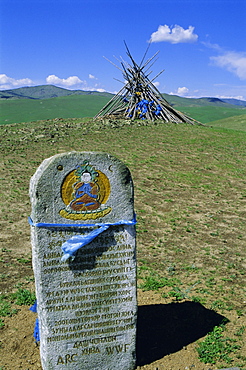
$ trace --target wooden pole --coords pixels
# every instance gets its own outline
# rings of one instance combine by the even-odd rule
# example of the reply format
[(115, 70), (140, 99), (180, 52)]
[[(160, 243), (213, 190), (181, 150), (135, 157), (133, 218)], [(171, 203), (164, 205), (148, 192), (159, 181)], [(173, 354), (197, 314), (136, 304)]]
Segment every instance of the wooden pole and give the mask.
[[(160, 71), (151, 81), (148, 76), (153, 72), (146, 73), (156, 61), (156, 57), (159, 51), (154, 54), (151, 58), (144, 62), (146, 56), (150, 46), (149, 44), (139, 65), (135, 62), (125, 41), (124, 41), (127, 56), (131, 59), (132, 65), (125, 61), (120, 57), (121, 60), (115, 58), (121, 65), (121, 69), (119, 67), (108, 59), (104, 57), (107, 60), (121, 71), (124, 78), (127, 82), (120, 90), (99, 112), (94, 118), (107, 115), (122, 115), (125, 117), (133, 119), (137, 118), (138, 111), (137, 104), (142, 100), (146, 100), (149, 102), (146, 106), (147, 110), (144, 114), (145, 118), (152, 120), (161, 119), (166, 122), (171, 121), (177, 123), (185, 122), (192, 124), (196, 121), (184, 114), (174, 109), (162, 95), (153, 83), (153, 82), (158, 76), (164, 72), (164, 70)], [(156, 110), (158, 110), (160, 114), (155, 114)], [(116, 79), (118, 81), (124, 84), (124, 82)], [(156, 108), (160, 106), (161, 110)], [(125, 101), (126, 98), (129, 101)], [(154, 102), (151, 105), (150, 102)]]

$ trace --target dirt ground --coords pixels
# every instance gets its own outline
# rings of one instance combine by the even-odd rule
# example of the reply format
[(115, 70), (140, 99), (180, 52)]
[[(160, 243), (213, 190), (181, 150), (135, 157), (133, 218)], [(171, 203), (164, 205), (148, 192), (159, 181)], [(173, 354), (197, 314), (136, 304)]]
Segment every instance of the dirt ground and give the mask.
[[(220, 324), (224, 316), (206, 308), (200, 304), (186, 300), (176, 302), (174, 298), (162, 298), (162, 291), (144, 291), (138, 288), (138, 320), (137, 343), (137, 370), (214, 370), (219, 368), (214, 365), (203, 364), (199, 361), (196, 349), (196, 340), (202, 338), (216, 325)], [(9, 370), (42, 370), (39, 353), (39, 347), (35, 342), (33, 336), (33, 330), (36, 318), (36, 314), (30, 311), (28, 306), (11, 305), (19, 311), (11, 317), (4, 317), (4, 327), (0, 329), (0, 369)], [(16, 246), (14, 254), (6, 248), (0, 252), (1, 271), (6, 270), (9, 278), (0, 284), (2, 292), (8, 291), (11, 286), (15, 292), (17, 286), (22, 286), (34, 292), (34, 281), (31, 263), (31, 259), (27, 260), (24, 265), (18, 262), (23, 255), (30, 256), (29, 228), (26, 224), (26, 220), (21, 220), (18, 226), (22, 231), (21, 237), (13, 237), (14, 225), (9, 230), (9, 234), (0, 232), (1, 240), (5, 239), (5, 246)], [(235, 330), (235, 322), (238, 327), (243, 325), (243, 319), (231, 311), (226, 316), (229, 321), (228, 334)], [(16, 247), (22, 245), (21, 251)]]
[[(138, 358), (137, 363), (141, 363), (141, 366), (137, 366), (137, 370), (143, 369), (148, 370), (213, 370), (218, 368), (213, 365), (205, 365), (199, 361), (195, 347), (196, 343), (190, 343), (190, 333), (185, 322), (184, 312), (181, 306), (190, 302), (172, 303), (178, 307), (175, 311), (176, 318), (170, 317), (174, 312), (163, 299), (159, 295), (152, 292), (144, 292), (140, 290), (138, 292), (139, 310), (140, 330), (142, 338), (138, 332), (137, 342), (138, 346)], [(0, 331), (1, 337), (1, 347), (0, 351), (1, 365), (4, 370), (15, 370), (19, 369), (28, 370), (42, 370), (39, 353), (39, 346), (35, 344), (33, 337), (33, 329), (36, 317), (36, 314), (32, 313), (27, 306), (13, 306), (19, 310), (17, 314), (11, 317), (5, 319), (5, 327)], [(153, 326), (146, 326), (146, 321), (144, 322), (144, 308), (148, 308), (145, 313), (156, 315), (150, 318), (148, 324)], [(204, 320), (202, 309), (198, 306), (197, 319)], [(176, 321), (176, 327), (170, 328), (168, 323), (171, 319), (171, 322)], [(199, 325), (199, 323), (192, 319), (189, 324)], [(189, 312), (189, 308), (185, 306), (185, 313)], [(178, 329), (178, 322), (182, 324)], [(166, 352), (170, 349), (170, 353)], [(165, 316), (160, 317), (160, 314)], [(207, 319), (209, 320), (209, 314)]]

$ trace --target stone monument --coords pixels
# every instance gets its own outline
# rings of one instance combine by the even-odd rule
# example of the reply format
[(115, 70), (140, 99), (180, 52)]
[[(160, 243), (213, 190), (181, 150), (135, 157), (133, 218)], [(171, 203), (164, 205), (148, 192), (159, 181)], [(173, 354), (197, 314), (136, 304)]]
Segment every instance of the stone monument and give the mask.
[(79, 370), (131, 370), (135, 368), (136, 353), (135, 352), (137, 307), (136, 292), (136, 264), (135, 221), (133, 203), (133, 184), (129, 170), (123, 163), (114, 157), (105, 153), (85, 152), (71, 152), (56, 155), (43, 161), (32, 178), (30, 184), (30, 194), (32, 210), (30, 219), (33, 261), (39, 322), (41, 363), (44, 370), (58, 370), (62, 369)]

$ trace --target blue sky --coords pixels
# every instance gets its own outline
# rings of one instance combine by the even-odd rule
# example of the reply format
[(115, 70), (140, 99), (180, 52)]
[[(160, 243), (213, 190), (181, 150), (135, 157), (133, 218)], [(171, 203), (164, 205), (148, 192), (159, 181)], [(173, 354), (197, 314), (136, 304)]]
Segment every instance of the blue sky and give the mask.
[(160, 70), (165, 69), (155, 82), (160, 91), (187, 97), (215, 96), (220, 97), (233, 97), (246, 100), (246, 0), (0, 0), (1, 26), (0, 90), (5, 89), (50, 84), (70, 89), (92, 90), (117, 92), (123, 85), (115, 79), (123, 80), (121, 72), (102, 57), (104, 56), (120, 66), (116, 58), (128, 60), (124, 44), (125, 40), (135, 61), (139, 64), (151, 39), (151, 43), (147, 57), (151, 57), (156, 51), (160, 51), (156, 62), (153, 67), (153, 78)]

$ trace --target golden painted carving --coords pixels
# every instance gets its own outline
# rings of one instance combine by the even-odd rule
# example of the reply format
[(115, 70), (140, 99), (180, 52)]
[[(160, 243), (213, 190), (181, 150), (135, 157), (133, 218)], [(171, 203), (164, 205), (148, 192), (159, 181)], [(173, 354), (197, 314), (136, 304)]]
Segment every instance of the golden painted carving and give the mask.
[(61, 189), (61, 196), (66, 208), (61, 210), (59, 213), (62, 217), (73, 220), (86, 220), (90, 219), (94, 220), (103, 217), (111, 211), (111, 207), (107, 207), (105, 204), (107, 201), (110, 194), (110, 183), (106, 175), (102, 172), (96, 169), (86, 162), (69, 173), (64, 180)]

